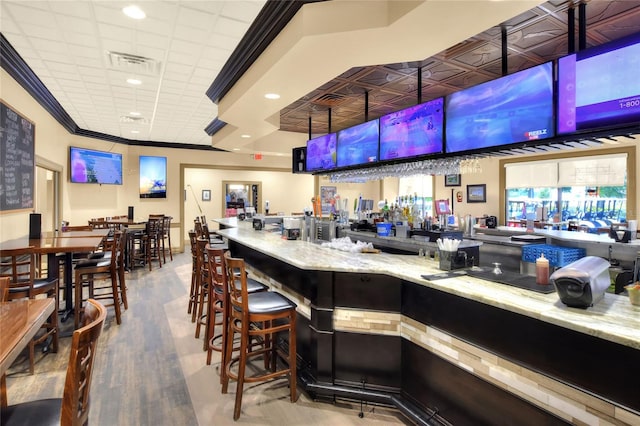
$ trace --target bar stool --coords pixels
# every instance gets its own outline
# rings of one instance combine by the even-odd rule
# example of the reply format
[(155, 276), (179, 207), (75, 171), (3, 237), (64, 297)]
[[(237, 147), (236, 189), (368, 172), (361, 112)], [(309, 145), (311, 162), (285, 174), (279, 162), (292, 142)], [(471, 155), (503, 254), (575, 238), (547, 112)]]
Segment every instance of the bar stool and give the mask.
[[(101, 259), (88, 259), (78, 262), (75, 267), (75, 294), (74, 323), (76, 330), (80, 324), (80, 315), (82, 311), (83, 293), (84, 283), (87, 283), (89, 291), (89, 298), (96, 299), (112, 299), (117, 324), (121, 324), (120, 296), (120, 291), (118, 287), (118, 248), (122, 239), (122, 235), (121, 231), (116, 231), (112, 240), (107, 240), (106, 246), (108, 251), (111, 251), (111, 255)], [(95, 287), (93, 282), (97, 279), (110, 279), (110, 286), (100, 287)], [(94, 293), (96, 289), (101, 290), (99, 295)]]
[[(240, 416), (244, 383), (264, 381), (285, 375), (289, 375), (290, 398), (292, 403), (297, 400), (296, 383), (296, 304), (280, 294), (271, 291), (247, 294), (247, 277), (244, 260), (231, 257), (227, 252), (225, 258), (229, 287), (230, 315), (229, 332), (225, 350), (225, 374), (222, 385), (222, 394), (227, 392), (229, 378), (237, 380), (237, 384), (233, 419), (237, 420)], [(265, 355), (265, 368), (270, 364), (270, 370), (259, 376), (245, 377), (247, 359), (259, 355)], [(276, 333), (288, 331), (288, 353), (283, 351), (277, 343)], [(236, 357), (232, 358), (235, 333), (240, 334), (240, 354)], [(277, 359), (278, 355), (285, 361), (286, 368), (277, 369)], [(249, 341), (257, 338), (262, 344), (257, 348)], [(238, 365), (237, 375), (231, 371), (234, 364)], [(259, 325), (254, 327), (254, 323)]]
[(157, 260), (160, 268), (162, 267), (162, 260), (160, 246), (162, 219), (156, 217), (150, 216), (147, 223), (146, 232), (143, 238), (145, 243), (145, 259), (148, 264), (149, 270), (150, 272), (152, 269), (152, 261)]
[[(229, 297), (227, 273), (224, 255), (225, 250), (207, 245), (206, 247), (209, 266), (209, 287), (212, 291), (208, 302), (207, 331), (206, 337), (208, 342), (207, 349), (207, 365), (211, 365), (212, 352), (216, 351), (221, 353), (221, 381), (224, 376), (225, 356), (224, 348), (228, 332), (229, 304)], [(248, 277), (247, 282), (247, 290), (248, 294), (264, 291), (268, 291), (268, 287)], [(221, 326), (221, 330), (220, 334), (215, 335), (215, 330), (217, 326)]]
[(197, 299), (198, 287), (198, 269), (197, 246), (197, 241), (196, 232), (192, 230), (188, 232), (190, 242), (190, 246), (192, 259), (192, 269), (190, 291), (189, 295), (188, 310), (187, 314), (192, 314), (192, 322), (195, 322), (195, 308)]
[[(170, 256), (170, 260), (173, 261), (171, 241), (171, 224), (172, 216), (164, 216), (163, 221), (163, 225), (162, 246), (163, 252), (167, 249)], [(165, 244), (166, 241), (166, 246)]]
[[(201, 329), (203, 325), (206, 326), (207, 317), (204, 304), (208, 302), (209, 294), (209, 267), (206, 255), (206, 250), (205, 248), (208, 242), (203, 237), (198, 237), (196, 241), (197, 271), (197, 286), (196, 305), (197, 311), (195, 314), (196, 329), (195, 330), (195, 338), (199, 338)], [(205, 338), (203, 345), (203, 350), (206, 350), (207, 343)]]

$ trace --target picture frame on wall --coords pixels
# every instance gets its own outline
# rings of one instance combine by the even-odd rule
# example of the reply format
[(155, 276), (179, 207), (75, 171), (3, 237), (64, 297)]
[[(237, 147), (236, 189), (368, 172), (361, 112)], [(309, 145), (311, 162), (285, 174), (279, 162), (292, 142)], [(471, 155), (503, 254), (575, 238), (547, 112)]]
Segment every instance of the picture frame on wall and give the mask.
[(205, 202), (211, 201), (211, 190), (202, 190), (202, 201)]
[(454, 187), (461, 186), (461, 175), (459, 174), (446, 174), (448, 175), (444, 175), (444, 181), (445, 187)]
[(486, 184), (475, 184), (473, 185), (467, 185), (467, 203), (482, 203), (486, 202)]

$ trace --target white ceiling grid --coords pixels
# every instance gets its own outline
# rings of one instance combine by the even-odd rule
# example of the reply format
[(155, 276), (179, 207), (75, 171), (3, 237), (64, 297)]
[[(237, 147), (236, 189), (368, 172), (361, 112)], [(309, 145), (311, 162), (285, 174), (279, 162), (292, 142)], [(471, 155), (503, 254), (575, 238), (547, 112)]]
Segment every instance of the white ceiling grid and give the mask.
[[(153, 1), (143, 0), (136, 3), (146, 12), (146, 19), (138, 21), (126, 17), (121, 10), (132, 2), (89, 0), (55, 0), (47, 1), (1, 0), (0, 30), (80, 128), (130, 139), (210, 145), (212, 140), (203, 130), (217, 115), (217, 107), (204, 94), (263, 6), (265, 0), (227, 1)], [(144, 57), (160, 62), (159, 72), (153, 75), (141, 67), (112, 66), (107, 52), (116, 52)], [(141, 86), (132, 86), (126, 82), (127, 78), (136, 78), (142, 81)], [(129, 116), (132, 111), (141, 112), (140, 118)]]

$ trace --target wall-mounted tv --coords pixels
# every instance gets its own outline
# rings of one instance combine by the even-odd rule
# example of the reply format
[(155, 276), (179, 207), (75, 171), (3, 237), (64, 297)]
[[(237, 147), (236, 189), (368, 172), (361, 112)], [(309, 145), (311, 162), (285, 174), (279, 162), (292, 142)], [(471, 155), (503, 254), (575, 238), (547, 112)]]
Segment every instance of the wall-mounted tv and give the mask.
[(326, 135), (307, 140), (306, 171), (315, 171), (330, 170), (336, 168), (336, 162), (337, 150), (336, 143), (337, 137), (336, 133), (331, 133)]
[(380, 117), (380, 161), (402, 159), (424, 155), (441, 153), (443, 149), (443, 97), (411, 107)]
[(167, 166), (167, 158), (158, 156), (141, 156), (139, 158), (139, 173), (140, 177), (139, 186), (140, 198), (166, 198)]
[(123, 181), (122, 164), (122, 154), (116, 153), (92, 150), (75, 147), (70, 147), (70, 181), (73, 183), (85, 183), (112, 184), (121, 185)]
[(376, 162), (378, 158), (379, 140), (379, 120), (376, 119), (371, 121), (364, 123), (342, 130), (337, 133), (337, 167), (344, 167), (367, 164)]
[(640, 69), (640, 32), (630, 36), (563, 57), (558, 60), (558, 133), (563, 134), (616, 126), (622, 126), (640, 122), (640, 79), (637, 74)]
[(446, 97), (446, 152), (451, 153), (505, 145), (534, 140), (554, 137), (553, 63), (549, 62), (521, 71), (451, 94)]

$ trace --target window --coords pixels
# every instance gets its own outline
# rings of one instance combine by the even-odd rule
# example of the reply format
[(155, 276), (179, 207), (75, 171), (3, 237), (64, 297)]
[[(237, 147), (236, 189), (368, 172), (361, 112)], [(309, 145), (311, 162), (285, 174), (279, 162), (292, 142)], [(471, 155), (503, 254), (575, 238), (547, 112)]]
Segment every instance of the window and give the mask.
[(561, 229), (567, 229), (568, 221), (585, 222), (587, 227), (593, 225), (594, 232), (600, 227), (607, 227), (612, 223), (635, 219), (635, 181), (628, 181), (627, 176), (635, 176), (635, 147), (624, 147), (577, 155), (562, 154), (501, 161), (501, 182), (504, 205), (504, 224), (515, 226), (520, 226), (525, 219), (533, 219)]

